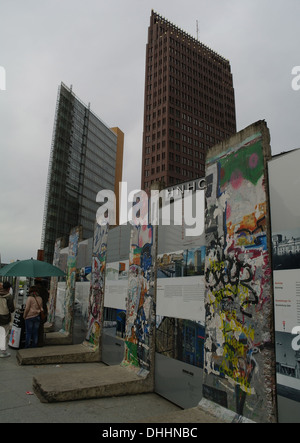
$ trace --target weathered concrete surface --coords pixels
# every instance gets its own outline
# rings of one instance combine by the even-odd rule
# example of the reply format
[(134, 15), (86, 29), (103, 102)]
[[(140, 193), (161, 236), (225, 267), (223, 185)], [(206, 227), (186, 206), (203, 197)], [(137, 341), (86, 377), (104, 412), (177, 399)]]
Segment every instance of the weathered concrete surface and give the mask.
[(174, 412), (161, 416), (153, 417), (149, 420), (150, 419), (139, 421), (142, 423), (178, 423), (176, 424), (185, 423), (247, 423), (249, 424), (254, 422), (238, 415), (231, 411), (205, 399), (203, 399), (197, 407)]
[(230, 410), (219, 405), (209, 400), (202, 398), (199, 404), (197, 409), (203, 413), (206, 413), (225, 423), (245, 423), (250, 424), (250, 423), (254, 424), (255, 422)]
[(49, 346), (62, 345), (71, 345), (73, 340), (72, 335), (68, 333), (64, 332), (50, 332), (45, 334), (46, 336), (45, 341), (45, 345)]
[(139, 421), (139, 423), (174, 423), (178, 424), (189, 423), (210, 423), (210, 424), (214, 423), (218, 424), (223, 423), (229, 423), (215, 416), (204, 410), (200, 407), (195, 407), (197, 408), (188, 409), (180, 411), (173, 412), (165, 415), (162, 415), (150, 418), (148, 417), (143, 420)]
[(270, 134), (265, 122), (260, 120), (207, 152), (206, 165), (206, 178), (207, 182), (205, 227), (206, 231), (206, 259), (205, 268), (206, 290), (205, 301), (206, 323), (205, 358), (203, 392), (204, 398), (224, 407), (241, 417), (258, 422), (277, 422), (276, 389), (276, 367), (274, 329), (274, 306), (272, 268), (272, 251), (268, 185), (267, 162), (271, 157)]
[(62, 403), (43, 403), (34, 395), (26, 395), (27, 390), (32, 392), (32, 377), (51, 373), (59, 378), (66, 372), (73, 370), (87, 372), (91, 366), (106, 366), (100, 363), (65, 364), (44, 366), (18, 366), (16, 359), (17, 350), (10, 348), (11, 358), (0, 359), (0, 421), (1, 425), (5, 423), (45, 423), (94, 423), (100, 425), (99, 430), (101, 436), (101, 427), (105, 427), (109, 423), (130, 423), (160, 415), (165, 415), (181, 409), (155, 393), (118, 397), (94, 399)]
[(50, 403), (99, 398), (137, 394), (142, 393), (153, 392), (153, 384), (149, 378), (140, 377), (133, 371), (130, 368), (118, 366), (103, 367), (101, 364), (96, 364), (91, 368), (90, 366), (87, 372), (82, 370), (76, 371), (73, 370), (67, 371), (58, 378), (57, 375), (50, 373), (34, 377), (33, 382), (33, 388), (35, 393), (41, 401)]
[(100, 362), (100, 353), (82, 344), (77, 345), (57, 346), (49, 346), (41, 348), (19, 350), (16, 357), (19, 365), (40, 365), (51, 364), (74, 363), (83, 363)]
[(46, 322), (44, 325), (44, 332), (46, 333), (50, 333), (55, 332), (55, 324), (53, 323)]

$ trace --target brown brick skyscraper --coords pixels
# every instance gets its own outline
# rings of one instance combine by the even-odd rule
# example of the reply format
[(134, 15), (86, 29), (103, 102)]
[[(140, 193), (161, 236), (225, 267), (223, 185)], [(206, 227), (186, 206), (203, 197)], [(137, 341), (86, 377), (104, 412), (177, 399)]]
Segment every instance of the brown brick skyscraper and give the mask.
[(148, 41), (146, 49), (146, 63), (143, 142), (142, 171), (141, 189), (148, 190), (154, 181), (162, 181), (167, 186), (172, 186), (178, 183), (190, 180), (204, 175), (205, 154), (209, 148), (236, 132), (235, 100), (232, 75), (229, 61), (224, 58), (156, 13), (152, 11), (148, 33)]

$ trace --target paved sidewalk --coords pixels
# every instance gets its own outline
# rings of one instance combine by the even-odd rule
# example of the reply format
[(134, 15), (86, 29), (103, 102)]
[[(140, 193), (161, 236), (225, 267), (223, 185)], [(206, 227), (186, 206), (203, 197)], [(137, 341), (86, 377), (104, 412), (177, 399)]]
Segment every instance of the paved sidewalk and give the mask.
[(155, 417), (166, 416), (171, 413), (181, 411), (180, 408), (154, 393), (119, 397), (59, 403), (41, 403), (36, 396), (28, 393), (33, 392), (32, 381), (34, 376), (50, 373), (59, 376), (72, 368), (85, 372), (91, 364), (94, 368), (95, 363), (91, 363), (36, 366), (18, 366), (16, 358), (16, 351), (10, 348), (11, 358), (0, 359), (0, 423), (123, 423), (152, 422)]

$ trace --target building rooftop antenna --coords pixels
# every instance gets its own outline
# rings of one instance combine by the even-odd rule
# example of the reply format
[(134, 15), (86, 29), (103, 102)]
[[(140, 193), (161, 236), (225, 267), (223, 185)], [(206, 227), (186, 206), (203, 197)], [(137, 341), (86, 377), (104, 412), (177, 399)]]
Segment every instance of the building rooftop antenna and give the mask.
[(197, 19), (196, 21), (196, 28), (197, 40), (199, 40), (199, 23)]

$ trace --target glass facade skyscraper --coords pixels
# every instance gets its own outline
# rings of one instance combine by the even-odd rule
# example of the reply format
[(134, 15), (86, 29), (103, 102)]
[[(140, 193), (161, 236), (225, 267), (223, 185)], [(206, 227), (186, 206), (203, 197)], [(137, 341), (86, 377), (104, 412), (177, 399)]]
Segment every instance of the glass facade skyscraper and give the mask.
[(81, 224), (83, 239), (92, 237), (96, 218), (96, 213), (99, 205), (96, 201), (96, 196), (100, 190), (105, 189), (115, 190), (122, 178), (122, 168), (118, 168), (118, 176), (116, 176), (116, 162), (123, 162), (123, 133), (117, 128), (111, 129), (105, 124), (84, 104), (76, 96), (73, 91), (62, 83), (59, 88), (48, 176), (42, 235), (42, 243), (41, 247), (44, 251), (44, 260), (52, 263), (55, 240), (60, 237), (68, 237), (71, 229)]

